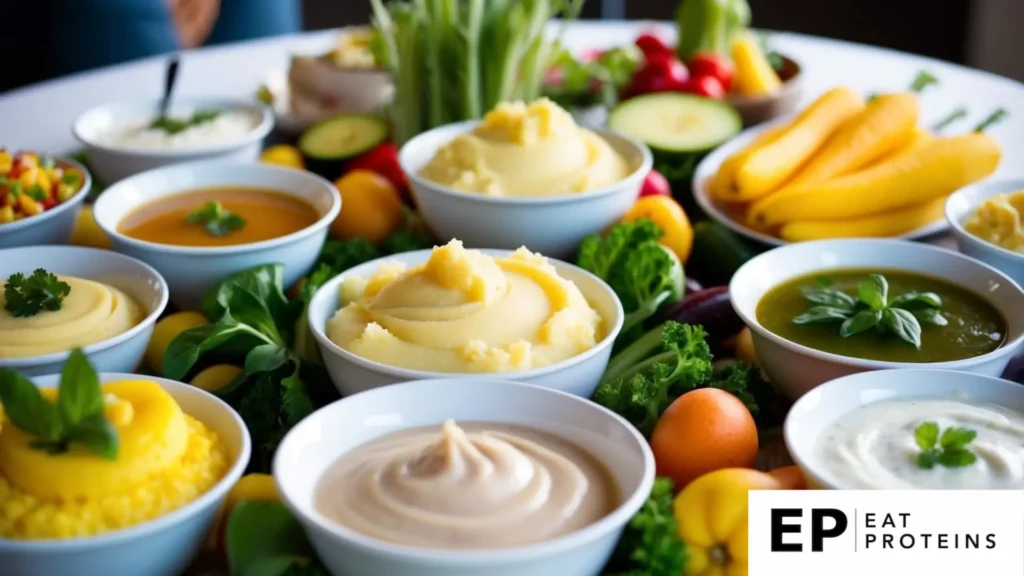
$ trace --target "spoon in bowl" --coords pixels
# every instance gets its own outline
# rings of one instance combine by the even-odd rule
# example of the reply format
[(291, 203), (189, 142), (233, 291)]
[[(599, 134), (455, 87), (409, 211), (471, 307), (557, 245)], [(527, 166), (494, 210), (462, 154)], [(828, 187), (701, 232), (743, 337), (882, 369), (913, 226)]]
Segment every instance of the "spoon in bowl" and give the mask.
[(157, 119), (152, 123), (155, 125), (161, 125), (166, 123), (167, 119), (167, 114), (176, 80), (177, 73), (179, 66), (179, 57), (176, 53), (169, 61), (165, 73), (164, 91), (160, 106), (160, 113)]

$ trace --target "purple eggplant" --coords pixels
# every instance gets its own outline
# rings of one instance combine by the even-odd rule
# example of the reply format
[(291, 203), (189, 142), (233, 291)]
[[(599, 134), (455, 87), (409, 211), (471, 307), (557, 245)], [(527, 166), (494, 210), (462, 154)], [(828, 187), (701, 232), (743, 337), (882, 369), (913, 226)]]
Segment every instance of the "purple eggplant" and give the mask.
[(736, 313), (732, 306), (727, 286), (718, 286), (696, 292), (686, 297), (680, 302), (668, 307), (658, 315), (657, 322), (673, 321), (685, 324), (701, 325), (709, 335), (708, 341), (713, 346), (738, 333), (745, 325)]
[(685, 295), (688, 296), (695, 293), (702, 291), (703, 289), (702, 285), (696, 280), (692, 278), (688, 277), (685, 280)]

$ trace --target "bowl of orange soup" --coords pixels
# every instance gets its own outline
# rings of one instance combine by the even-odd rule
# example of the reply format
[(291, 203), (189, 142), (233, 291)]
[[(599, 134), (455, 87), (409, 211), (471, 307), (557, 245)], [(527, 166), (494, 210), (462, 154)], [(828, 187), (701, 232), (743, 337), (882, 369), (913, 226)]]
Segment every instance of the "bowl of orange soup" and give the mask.
[(329, 226), (341, 209), (341, 197), (330, 182), (309, 172), (265, 164), (212, 161), (180, 164), (148, 171), (125, 179), (106, 189), (94, 205), (94, 213), (98, 225), (111, 239), (113, 249), (137, 258), (153, 266), (167, 279), (172, 302), (180, 308), (197, 308), (207, 292), (229, 275), (261, 264), (280, 263), (284, 265), (284, 284), (289, 287), (310, 271), (325, 241)]

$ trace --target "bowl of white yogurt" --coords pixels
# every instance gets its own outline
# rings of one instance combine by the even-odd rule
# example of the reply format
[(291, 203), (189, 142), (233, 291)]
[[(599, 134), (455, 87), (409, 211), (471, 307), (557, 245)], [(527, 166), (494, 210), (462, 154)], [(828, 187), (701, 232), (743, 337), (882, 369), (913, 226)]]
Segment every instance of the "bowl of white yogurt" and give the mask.
[(86, 146), (90, 166), (98, 179), (108, 185), (140, 172), (176, 163), (207, 159), (254, 161), (258, 158), (263, 141), (274, 125), (273, 111), (265, 105), (226, 99), (196, 98), (177, 98), (172, 103), (166, 116), (161, 118), (159, 112), (160, 100), (135, 101), (106, 104), (90, 109), (77, 118), (72, 129), (75, 138)]
[(787, 449), (813, 489), (1024, 489), (1024, 386), (998, 378), (958, 371), (923, 369), (902, 369), (858, 373), (833, 380), (808, 392), (795, 403), (785, 420), (784, 433)]

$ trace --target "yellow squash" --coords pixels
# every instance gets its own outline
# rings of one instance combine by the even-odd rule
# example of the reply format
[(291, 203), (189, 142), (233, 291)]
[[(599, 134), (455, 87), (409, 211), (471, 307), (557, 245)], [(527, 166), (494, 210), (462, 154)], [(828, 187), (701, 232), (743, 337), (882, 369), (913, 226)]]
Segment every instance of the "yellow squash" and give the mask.
[(712, 198), (725, 202), (733, 202), (738, 201), (735, 177), (738, 169), (752, 153), (775, 141), (780, 137), (790, 128), (791, 124), (787, 122), (764, 131), (753, 140), (747, 147), (725, 160), (709, 183), (709, 191)]
[(768, 61), (754, 35), (750, 33), (745, 33), (732, 44), (732, 57), (736, 70), (734, 81), (734, 91), (747, 96), (756, 96), (768, 94), (777, 90), (782, 84), (781, 80)]
[(824, 182), (808, 184), (783, 195), (775, 195), (753, 205), (747, 215), (748, 221), (758, 227), (767, 227), (796, 221), (845, 220), (914, 206), (949, 194), (954, 190), (990, 175), (999, 164), (1001, 152), (998, 142), (982, 132), (938, 139), (893, 161)]
[(865, 168), (870, 168), (884, 163), (889, 162), (915, 151), (934, 141), (935, 137), (929, 129), (918, 126), (914, 131), (910, 138), (902, 144), (874, 161), (869, 163)]
[(783, 224), (778, 235), (784, 240), (792, 242), (834, 238), (875, 237), (891, 237), (907, 233), (942, 219), (947, 196), (943, 196), (921, 204), (902, 209), (854, 219), (837, 221), (799, 221)]
[(801, 113), (786, 132), (773, 142), (751, 153), (738, 168), (736, 173), (737, 201), (748, 201), (757, 199), (773, 191), (796, 173), (827, 140), (840, 125), (864, 108), (863, 99), (851, 89), (841, 87), (828, 91)]

